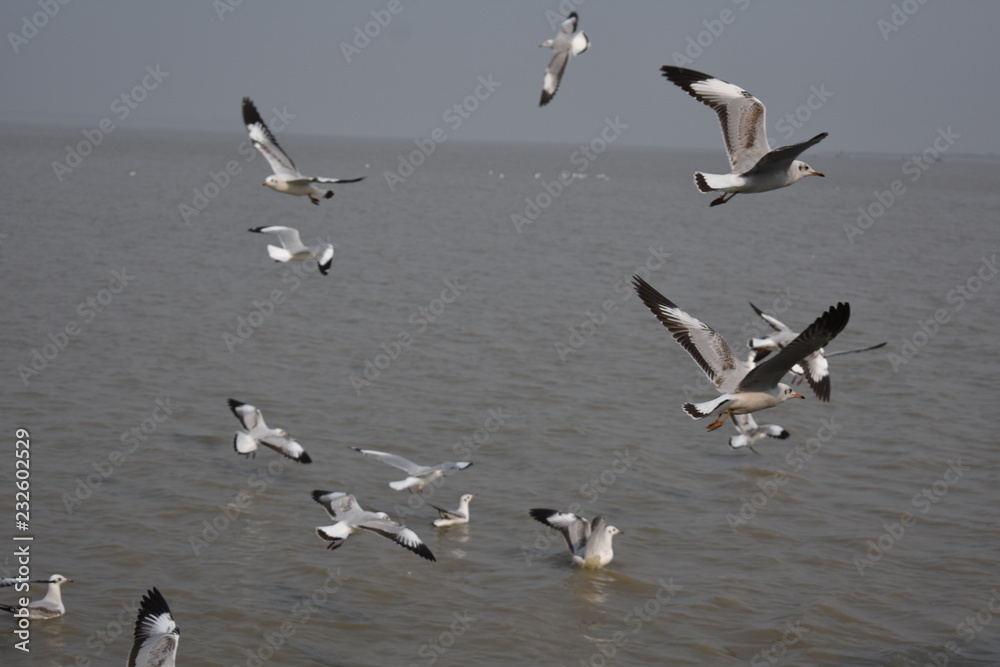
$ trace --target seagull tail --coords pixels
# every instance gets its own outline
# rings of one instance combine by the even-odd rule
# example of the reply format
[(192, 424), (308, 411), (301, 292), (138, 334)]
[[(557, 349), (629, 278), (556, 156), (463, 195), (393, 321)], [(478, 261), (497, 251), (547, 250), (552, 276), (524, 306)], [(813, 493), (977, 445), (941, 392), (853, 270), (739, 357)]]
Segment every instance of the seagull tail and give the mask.
[(695, 404), (691, 403), (685, 403), (682, 408), (694, 419), (698, 419), (706, 417), (726, 403), (731, 399), (725, 395), (713, 400)]
[(696, 172), (694, 178), (696, 185), (701, 192), (706, 192), (722, 190), (733, 185), (728, 175), (708, 174), (700, 172)]
[(276, 261), (283, 262), (289, 262), (292, 258), (292, 254), (287, 250), (283, 248), (271, 245), (267, 246), (269, 256)]
[(399, 481), (390, 482), (389, 485), (393, 490), (401, 491), (406, 489), (412, 486), (418, 485), (420, 481), (417, 477), (408, 477), (407, 479)]

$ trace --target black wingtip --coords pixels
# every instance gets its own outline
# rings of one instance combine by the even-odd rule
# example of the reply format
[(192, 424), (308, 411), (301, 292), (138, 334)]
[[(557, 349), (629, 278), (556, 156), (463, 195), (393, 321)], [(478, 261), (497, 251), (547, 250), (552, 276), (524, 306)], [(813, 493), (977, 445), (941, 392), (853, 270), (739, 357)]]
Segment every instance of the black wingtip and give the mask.
[(313, 490), (311, 493), (312, 498), (321, 505), (323, 501), (321, 499), (322, 497), (331, 493), (331, 491)]
[(425, 544), (421, 543), (421, 544), (413, 549), (413, 551), (422, 557), (432, 562), (436, 562), (436, 558), (431, 551)]
[(301, 456), (297, 459), (300, 463), (307, 464), (311, 463), (312, 461), (311, 457), (305, 452), (303, 452)]
[(327, 191), (323, 198), (325, 199), (329, 199), (333, 197), (334, 196), (334, 192), (331, 190), (332, 191)]
[(558, 510), (543, 508), (533, 508), (529, 510), (529, 515), (536, 520), (544, 524), (548, 525), (548, 518), (559, 513)]
[(245, 126), (246, 125), (252, 125), (258, 123), (264, 124), (252, 100), (248, 97), (244, 97), (242, 104), (242, 113)]
[(247, 230), (250, 232), (261, 233), (265, 233), (262, 230), (266, 227), (264, 226), (259, 226), (261, 227), (251, 228)]

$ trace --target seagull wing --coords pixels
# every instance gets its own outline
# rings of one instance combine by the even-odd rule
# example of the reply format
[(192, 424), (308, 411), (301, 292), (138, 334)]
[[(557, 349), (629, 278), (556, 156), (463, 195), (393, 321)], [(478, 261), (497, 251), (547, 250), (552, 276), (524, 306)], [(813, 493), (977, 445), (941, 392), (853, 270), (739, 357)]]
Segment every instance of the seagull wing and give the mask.
[(793, 161), (804, 151), (827, 137), (829, 133), (823, 132), (808, 141), (776, 149), (765, 154), (750, 168), (741, 173), (745, 175), (750, 175), (759, 171), (774, 170), (787, 170)]
[(375, 518), (358, 524), (358, 528), (370, 531), (392, 540), (396, 543), (430, 561), (437, 561), (432, 552), (412, 530), (392, 520), (379, 518)]
[(569, 50), (556, 50), (546, 69), (545, 75), (543, 81), (543, 89), (540, 100), (540, 106), (546, 105), (555, 95), (559, 87), (562, 77), (570, 56)]
[(457, 510), (448, 510), (430, 503), (429, 504), (436, 510), (438, 511), (440, 518), (451, 519), (465, 519), (467, 518), (465, 514)]
[(680, 309), (672, 302), (661, 294), (636, 274), (633, 278), (633, 284), (642, 301), (671, 333), (676, 341), (687, 351), (721, 393), (732, 390), (746, 371), (745, 363), (734, 356), (727, 342), (709, 326)]
[(818, 318), (795, 339), (775, 355), (751, 370), (739, 383), (738, 390), (743, 392), (750, 391), (771, 391), (781, 379), (794, 365), (802, 362), (804, 358), (820, 349), (841, 332), (848, 322), (850, 315), (850, 305), (842, 302), (832, 307)]
[(836, 356), (848, 354), (868, 351), (881, 348), (885, 346), (888, 342), (883, 342), (869, 347), (847, 350), (839, 351), (831, 353), (825, 353), (825, 356), (828, 358)]
[(275, 174), (288, 178), (294, 179), (303, 177), (287, 154), (280, 146), (271, 132), (267, 127), (250, 98), (243, 97), (243, 119), (253, 144), (267, 160)]
[(174, 667), (180, 631), (173, 619), (169, 608), (161, 593), (154, 587), (143, 597), (135, 624), (133, 645), (128, 658), (127, 667)]
[(364, 179), (366, 177), (361, 177), (349, 179), (341, 179), (320, 177), (316, 177), (309, 179), (308, 178), (309, 182), (322, 183), (353, 183), (358, 182)]
[(829, 366), (822, 348), (808, 356), (801, 362), (806, 380), (818, 399), (824, 402), (829, 402), (830, 396), (831, 384), (829, 374)]
[(759, 316), (766, 322), (776, 331), (783, 331), (788, 332), (792, 330), (789, 327), (776, 318), (757, 308), (752, 302), (748, 302), (751, 307), (758, 316)]
[(227, 400), (231, 410), (243, 426), (245, 430), (249, 432), (259, 427), (264, 426), (261, 412), (254, 406), (240, 402), (231, 398)]
[(294, 254), (308, 249), (301, 241), (299, 232), (297, 229), (285, 226), (273, 225), (252, 228), (248, 231), (260, 233), (271, 234), (276, 235), (283, 248)]
[(333, 492), (318, 490), (314, 490), (311, 495), (315, 501), (323, 506), (331, 517), (338, 520), (345, 520), (345, 518), (360, 510), (354, 495), (341, 492)]
[(365, 455), (376, 459), (388, 465), (395, 467), (404, 471), (411, 476), (417, 476), (429, 472), (433, 468), (419, 465), (400, 456), (393, 454), (372, 450), (356, 448), (351, 447), (355, 450)]
[(770, 150), (766, 135), (765, 122), (765, 107), (759, 100), (738, 86), (697, 71), (673, 66), (662, 66), (661, 74), (696, 99), (713, 109), (719, 117), (732, 171), (737, 174), (741, 174), (753, 168)]
[(557, 510), (541, 508), (534, 508), (528, 512), (534, 519), (555, 529), (562, 533), (572, 554), (581, 556), (591, 534), (591, 526), (589, 521), (577, 515), (567, 512), (561, 512)]
[(306, 464), (311, 463), (311, 459), (302, 446), (292, 438), (278, 435), (270, 435), (261, 439), (260, 443), (265, 445), (285, 456), (289, 458)]

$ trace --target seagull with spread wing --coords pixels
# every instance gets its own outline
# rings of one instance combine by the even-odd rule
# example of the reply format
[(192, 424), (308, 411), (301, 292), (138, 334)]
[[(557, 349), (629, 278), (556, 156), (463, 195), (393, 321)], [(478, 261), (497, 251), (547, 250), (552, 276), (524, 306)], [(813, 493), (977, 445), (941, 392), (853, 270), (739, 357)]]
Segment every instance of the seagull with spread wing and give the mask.
[(579, 55), (588, 49), (590, 45), (589, 39), (584, 31), (576, 32), (579, 17), (574, 10), (561, 24), (559, 32), (555, 38), (547, 40), (538, 46), (552, 48), (554, 53), (546, 69), (540, 102), (540, 106), (544, 106), (549, 103), (556, 93), (558, 89), (567, 64), (571, 56)]
[(597, 516), (591, 521), (572, 513), (542, 508), (534, 508), (529, 511), (530, 515), (538, 521), (559, 531), (566, 540), (574, 563), (585, 568), (602, 568), (611, 562), (614, 556), (612, 545), (614, 536), (625, 533), (614, 526), (607, 525), (603, 517)]
[(451, 472), (463, 470), (471, 466), (473, 462), (447, 462), (431, 466), (417, 464), (401, 456), (379, 451), (352, 447), (352, 449), (386, 464), (402, 470), (409, 475), (406, 479), (389, 483), (389, 486), (395, 490), (409, 489), (412, 494), (412, 488), (416, 487), (418, 492), (422, 492), (423, 487), (444, 476), (447, 472)]
[(237, 432), (234, 438), (234, 449), (237, 453), (254, 458), (259, 445), (263, 444), (287, 457), (305, 464), (311, 463), (311, 459), (302, 446), (290, 437), (284, 430), (269, 428), (264, 421), (261, 411), (254, 406), (229, 398), (228, 402), (230, 409), (246, 430)]
[(383, 512), (373, 512), (362, 509), (353, 495), (341, 492), (333, 492), (314, 490), (312, 496), (314, 500), (324, 506), (331, 518), (336, 520), (336, 524), (316, 528), (317, 535), (322, 539), (328, 541), (328, 548), (332, 550), (341, 547), (348, 538), (360, 529), (378, 534), (391, 540), (403, 547), (430, 561), (436, 560), (431, 551), (413, 531), (398, 522), (391, 519)]
[(682, 407), (693, 419), (699, 419), (721, 409), (721, 413), (708, 427), (709, 432), (718, 429), (732, 414), (746, 414), (773, 407), (792, 398), (805, 398), (780, 381), (791, 367), (825, 345), (844, 329), (849, 319), (850, 308), (848, 303), (838, 303), (818, 318), (804, 331), (773, 357), (751, 369), (746, 363), (734, 356), (727, 342), (709, 326), (685, 312), (657, 291), (639, 276), (633, 276), (633, 284), (642, 301), (671, 333), (676, 341), (687, 351), (722, 395), (716, 399), (696, 404), (686, 403)]
[(135, 624), (133, 645), (128, 657), (127, 667), (174, 667), (179, 641), (180, 630), (172, 617), (170, 609), (161, 593), (154, 587), (148, 591), (142, 599)]
[(269, 175), (263, 184), (278, 192), (299, 196), (308, 196), (311, 202), (318, 205), (318, 198), (332, 198), (334, 192), (315, 187), (314, 183), (351, 183), (361, 181), (364, 177), (349, 179), (339, 179), (303, 176), (289, 156), (280, 146), (266, 125), (249, 97), (244, 97), (242, 109), (244, 122), (247, 128), (252, 143), (268, 161), (275, 174)]
[(732, 172), (724, 175), (695, 172), (695, 183), (701, 192), (720, 191), (726, 193), (712, 201), (711, 206), (726, 203), (738, 193), (759, 193), (788, 186), (807, 176), (825, 176), (797, 158), (802, 152), (829, 136), (825, 131), (804, 142), (771, 150), (766, 136), (765, 107), (759, 100), (738, 86), (697, 71), (673, 66), (662, 66), (661, 71), (663, 76), (715, 111), (720, 121)]
[(277, 262), (316, 260), (320, 271), (324, 276), (328, 274), (334, 254), (334, 245), (329, 243), (309, 247), (302, 243), (298, 230), (286, 226), (272, 225), (252, 228), (247, 231), (276, 235), (282, 247), (267, 245), (269, 256)]

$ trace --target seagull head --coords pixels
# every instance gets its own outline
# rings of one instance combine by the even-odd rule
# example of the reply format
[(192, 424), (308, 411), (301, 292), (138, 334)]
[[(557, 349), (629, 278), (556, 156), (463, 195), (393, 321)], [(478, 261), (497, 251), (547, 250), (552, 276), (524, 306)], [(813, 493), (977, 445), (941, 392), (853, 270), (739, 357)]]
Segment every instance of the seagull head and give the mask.
[(792, 398), (804, 399), (805, 397), (801, 394), (795, 392), (790, 386), (783, 383), (778, 383), (778, 399), (783, 402)]
[(73, 582), (73, 580), (62, 575), (58, 574), (53, 574), (50, 578), (47, 583), (54, 584), (60, 584), (69, 582)]
[(265, 181), (262, 185), (274, 188), (279, 184), (278, 178), (274, 175), (269, 175)]
[(613, 538), (615, 535), (624, 534), (624, 531), (619, 529), (614, 526), (607, 526), (605, 531), (609, 538)]
[(824, 174), (811, 168), (809, 165), (801, 161), (797, 160), (793, 162), (792, 169), (792, 173), (795, 179), (798, 180), (807, 176), (816, 176), (825, 177)]

